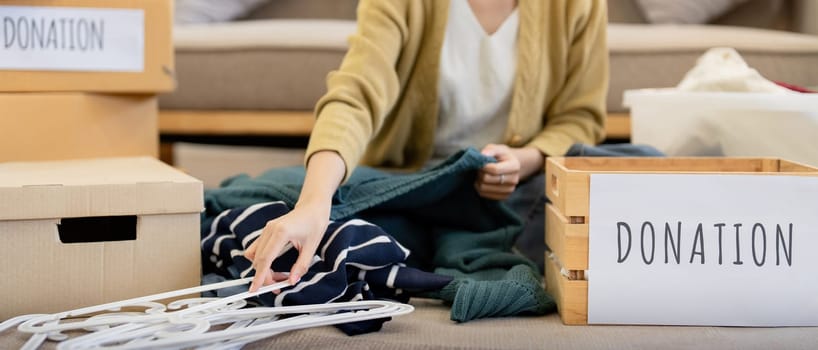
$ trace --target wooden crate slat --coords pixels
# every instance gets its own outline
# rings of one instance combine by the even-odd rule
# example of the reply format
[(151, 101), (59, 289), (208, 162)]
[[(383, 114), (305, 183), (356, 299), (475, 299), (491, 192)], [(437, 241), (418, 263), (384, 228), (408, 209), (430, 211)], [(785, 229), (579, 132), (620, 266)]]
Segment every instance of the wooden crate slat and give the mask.
[(572, 217), (579, 217), (586, 218), (588, 215), (588, 191), (590, 187), (588, 174), (584, 172), (569, 172), (569, 169), (565, 167), (565, 161), (572, 158), (548, 158), (546, 165), (546, 195), (562, 214), (570, 219)]
[(545, 266), (546, 290), (555, 298), (560, 316), (564, 324), (569, 325), (587, 325), (587, 300), (588, 282), (583, 280), (569, 280), (559, 272), (559, 269), (553, 261), (548, 257), (546, 251)]
[(557, 208), (550, 204), (546, 204), (546, 233), (545, 238), (547, 246), (552, 252), (558, 256), (564, 268), (571, 270), (588, 270), (588, 224), (570, 224), (568, 220), (559, 212)]
[(779, 167), (778, 171), (782, 173), (809, 173), (804, 175), (810, 175), (814, 176), (818, 175), (818, 168), (803, 164), (795, 162), (784, 160), (779, 160)]

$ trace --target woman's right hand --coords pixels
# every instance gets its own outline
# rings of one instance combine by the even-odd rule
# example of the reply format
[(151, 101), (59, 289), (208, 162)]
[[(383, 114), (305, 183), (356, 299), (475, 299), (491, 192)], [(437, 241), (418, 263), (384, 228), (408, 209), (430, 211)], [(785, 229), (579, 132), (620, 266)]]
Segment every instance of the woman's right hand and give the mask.
[[(262, 286), (289, 279), (289, 283), (294, 286), (307, 271), (323, 235), (329, 223), (329, 206), (315, 205), (298, 205), (290, 212), (276, 219), (267, 222), (260, 235), (245, 251), (245, 256), (252, 261), (256, 273), (250, 288), (252, 293)], [(294, 248), (299, 252), (297, 260), (290, 270), (289, 275), (271, 269), (271, 264), (284, 250), (287, 243), (291, 243)]]
[[(346, 172), (346, 166), (340, 155), (334, 151), (320, 151), (310, 155), (302, 189), (297, 203), (291, 212), (267, 223), (258, 238), (245, 250), (245, 257), (253, 261), (255, 275), (250, 287), (251, 292), (257, 291), (261, 286), (288, 279), (291, 285), (295, 285), (307, 271), (312, 261), (319, 243), (328, 226), (332, 199), (334, 193), (343, 179)], [(281, 271), (272, 271), (271, 264), (282, 252), (287, 243), (291, 243), (299, 252), (297, 260), (290, 270), (289, 277)]]

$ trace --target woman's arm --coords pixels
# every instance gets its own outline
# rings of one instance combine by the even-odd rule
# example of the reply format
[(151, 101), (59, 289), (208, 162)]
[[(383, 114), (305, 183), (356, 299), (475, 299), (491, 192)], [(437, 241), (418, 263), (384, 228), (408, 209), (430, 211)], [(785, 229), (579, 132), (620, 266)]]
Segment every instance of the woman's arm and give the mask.
[(307, 272), (318, 245), (329, 223), (331, 199), (346, 172), (343, 160), (337, 153), (330, 151), (322, 151), (314, 154), (309, 158), (304, 183), (297, 204), (291, 212), (267, 223), (258, 239), (253, 242), (245, 252), (245, 256), (252, 261), (256, 272), (249, 291), (255, 291), (263, 285), (286, 279), (286, 274), (273, 272), (270, 267), (274, 259), (279, 256), (287, 243), (291, 243), (299, 252), (299, 257), (289, 272), (289, 282), (294, 285)]
[(396, 1), (363, 0), (359, 3), (357, 15), (358, 21), (357, 31), (349, 40), (350, 46), (339, 69), (327, 77), (327, 93), (318, 101), (315, 111), (317, 120), (312, 132), (306, 154), (306, 177), (297, 203), (291, 212), (275, 220), (269, 221), (258, 238), (245, 252), (245, 256), (252, 260), (256, 274), (250, 289), (254, 291), (264, 285), (287, 278), (283, 272), (273, 272), (269, 267), (289, 242), (299, 251), (297, 260), (290, 270), (289, 281), (294, 285), (306, 272), (329, 222), (332, 196), (340, 184), (348, 178), (359, 161), (368, 142), (381, 126), (388, 111), (396, 101), (401, 88), (395, 66), (408, 34), (407, 21), (409, 4), (415, 0)]
[(605, 103), (608, 86), (608, 55), (606, 39), (607, 19), (607, 10), (605, 1), (582, 0), (571, 0), (568, 13), (573, 19), (565, 30), (566, 39), (570, 44), (564, 61), (566, 74), (559, 91), (547, 106), (545, 126), (527, 145), (521, 148), (512, 148), (502, 145), (488, 145), (481, 152), (485, 155), (496, 158), (498, 162), (486, 165), (478, 175), (474, 186), (481, 195), (486, 198), (501, 200), (510, 196), (519, 182), (542, 170), (546, 155), (562, 155), (573, 144), (578, 142), (596, 144), (604, 139)]
[[(327, 78), (327, 93), (316, 103), (315, 112), (317, 120), (312, 131), (306, 154), (309, 158), (313, 153), (324, 150), (336, 151), (346, 163), (345, 179), (350, 175), (362, 156), (368, 143), (372, 137), (382, 126), (387, 113), (392, 109), (400, 93), (400, 84), (396, 64), (409, 35), (409, 28), (406, 22), (410, 11), (410, 6), (415, 0), (391, 1), (375, 0), (361, 0), (358, 7), (358, 25), (356, 33), (349, 38), (349, 48), (339, 69), (330, 73)], [(411, 6), (416, 12), (418, 6)]]

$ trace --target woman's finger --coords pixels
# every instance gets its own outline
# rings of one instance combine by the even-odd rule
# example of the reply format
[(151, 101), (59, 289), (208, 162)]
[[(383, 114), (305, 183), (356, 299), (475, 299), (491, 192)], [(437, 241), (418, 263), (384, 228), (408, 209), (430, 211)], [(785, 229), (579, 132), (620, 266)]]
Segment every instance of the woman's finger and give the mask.
[(478, 192), (483, 193), (511, 194), (515, 189), (516, 186), (512, 185), (500, 185), (481, 183), (477, 183), (475, 186)]
[(484, 156), (492, 157), (496, 159), (501, 161), (508, 158), (511, 152), (508, 146), (500, 144), (488, 144), (481, 150), (481, 154), (486, 155)]
[[(256, 273), (250, 287), (250, 291), (253, 292), (270, 281), (274, 273), (270, 267), (275, 258), (277, 257), (286, 243), (278, 232), (272, 234), (273, 238), (267, 241), (265, 246), (262, 246), (257, 252), (256, 258), (254, 259), (253, 264)], [(267, 279), (269, 274), (270, 280)]]
[(269, 220), (265, 225), (260, 234), (251, 244), (245, 252), (245, 256), (251, 260), (255, 260), (256, 255), (267, 243), (273, 233), (276, 229), (277, 224), (277, 220)]
[(288, 279), (289, 277), (289, 273), (283, 272), (273, 272), (271, 275), (273, 282), (280, 282)]
[(520, 168), (520, 163), (515, 159), (486, 164), (482, 169), (483, 172), (489, 174), (496, 175), (519, 172)]
[(504, 200), (511, 196), (511, 193), (507, 193), (489, 192), (478, 191), (478, 194), (483, 198), (485, 198), (493, 200)]
[(311, 242), (306, 244), (304, 248), (300, 250), (298, 259), (297, 260), (291, 269), (289, 278), (291, 286), (299, 282), (301, 278), (307, 271), (313, 260), (315, 249), (316, 251), (316, 245)]
[(249, 247), (244, 251), (244, 257), (251, 261), (255, 259), (255, 253), (258, 245), (257, 243), (258, 239), (257, 239), (251, 243)]
[(486, 173), (482, 173), (482, 174), (478, 176), (479, 181), (485, 184), (508, 185), (517, 185), (519, 182), (519, 173), (514, 173), (500, 174), (498, 175)]

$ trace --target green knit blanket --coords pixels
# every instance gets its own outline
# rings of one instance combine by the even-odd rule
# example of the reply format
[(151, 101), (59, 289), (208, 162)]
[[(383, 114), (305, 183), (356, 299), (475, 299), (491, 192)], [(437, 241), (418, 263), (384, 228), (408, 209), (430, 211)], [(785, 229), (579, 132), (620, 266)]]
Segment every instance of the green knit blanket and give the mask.
[[(527, 314), (544, 314), (555, 310), (555, 302), (543, 289), (541, 278), (532, 262), (524, 257), (512, 252), (513, 242), (522, 231), (522, 223), (519, 217), (501, 202), (480, 198), (474, 189), (473, 184), (477, 171), (492, 160), (473, 149), (467, 149), (453, 156), (436, 167), (414, 174), (393, 174), (366, 167), (358, 167), (347, 182), (334, 194), (331, 220), (359, 218), (380, 226), (413, 252), (406, 264), (426, 270), (455, 277), (451, 283), (439, 291), (426, 295), (444, 300), (452, 305), (451, 320), (461, 322), (480, 318)], [(272, 169), (256, 178), (240, 175), (226, 180), (220, 188), (205, 192), (205, 211), (202, 215), (202, 227), (208, 227), (215, 216), (227, 209), (251, 205), (256, 203), (279, 200), (293, 206), (298, 198), (304, 177), (304, 167)]]

